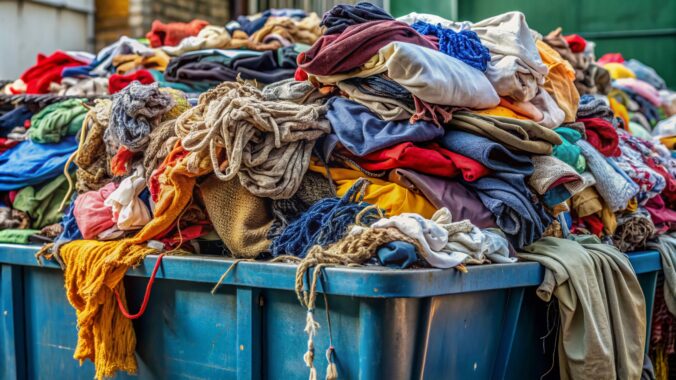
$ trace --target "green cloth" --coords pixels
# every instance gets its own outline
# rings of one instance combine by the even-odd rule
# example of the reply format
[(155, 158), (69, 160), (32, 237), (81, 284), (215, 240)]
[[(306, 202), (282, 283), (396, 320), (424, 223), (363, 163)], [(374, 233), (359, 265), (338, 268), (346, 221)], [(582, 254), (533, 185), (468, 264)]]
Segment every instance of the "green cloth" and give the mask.
[(61, 222), (63, 214), (59, 210), (59, 206), (66, 195), (68, 188), (68, 183), (65, 175), (61, 175), (39, 187), (29, 186), (19, 190), (12, 206), (13, 208), (27, 213), (31, 218), (31, 228), (41, 229), (45, 226)]
[(646, 308), (644, 296), (637, 278), (627, 257), (613, 246), (604, 244), (595, 236), (574, 236), (572, 240), (546, 237), (524, 248), (525, 252), (517, 255), (522, 259), (539, 262), (546, 268), (543, 282), (537, 290), (538, 297), (548, 302), (553, 294), (558, 300), (561, 325), (558, 340), (560, 379), (641, 379), (646, 337)]
[(80, 129), (83, 123), (87, 110), (83, 103), (84, 99), (69, 99), (64, 101), (52, 104), (46, 107), (32, 117), (31, 122), (31, 127), (28, 132), (31, 140), (38, 143), (56, 143), (60, 141), (62, 137), (76, 134)]
[(0, 230), (0, 243), (23, 244), (29, 244), (29, 237), (40, 232), (39, 230), (25, 229), (7, 229), (3, 230)]
[(562, 145), (554, 146), (552, 155), (570, 165), (579, 173), (585, 172), (586, 167), (586, 160), (581, 153), (581, 150), (575, 143), (582, 138), (582, 134), (578, 131), (574, 129), (566, 127), (560, 127), (553, 130), (561, 137)]
[(213, 87), (207, 83), (195, 81), (193, 85), (188, 85), (183, 83), (177, 82), (169, 82), (164, 79), (164, 74), (156, 69), (151, 69), (147, 71), (149, 71), (153, 77), (160, 87), (172, 88), (186, 93), (200, 93), (208, 90)]

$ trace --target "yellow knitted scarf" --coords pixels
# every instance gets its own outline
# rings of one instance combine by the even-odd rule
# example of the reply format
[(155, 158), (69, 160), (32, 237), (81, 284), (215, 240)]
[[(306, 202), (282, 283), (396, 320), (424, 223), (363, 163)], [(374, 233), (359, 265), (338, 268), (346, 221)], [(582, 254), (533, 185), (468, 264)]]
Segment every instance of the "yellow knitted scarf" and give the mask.
[[(154, 250), (142, 244), (172, 228), (191, 199), (197, 177), (208, 173), (211, 168), (210, 160), (204, 155), (192, 154), (168, 168), (160, 178), (161, 190), (154, 217), (148, 224), (133, 237), (118, 241), (101, 242), (97, 241), (74, 241), (65, 245), (60, 249), (65, 266), (65, 286), (68, 300), (76, 310), (78, 327), (78, 341), (74, 356), (81, 363), (88, 358), (96, 365), (95, 379), (111, 378), (119, 369), (131, 374), (136, 373), (137, 365), (134, 354), (136, 342), (135, 335), (131, 321), (122, 315), (117, 306), (114, 291), (118, 291), (122, 299), (125, 300), (124, 286), (122, 280), (129, 267), (137, 265)], [(174, 149), (182, 149), (179, 143)]]

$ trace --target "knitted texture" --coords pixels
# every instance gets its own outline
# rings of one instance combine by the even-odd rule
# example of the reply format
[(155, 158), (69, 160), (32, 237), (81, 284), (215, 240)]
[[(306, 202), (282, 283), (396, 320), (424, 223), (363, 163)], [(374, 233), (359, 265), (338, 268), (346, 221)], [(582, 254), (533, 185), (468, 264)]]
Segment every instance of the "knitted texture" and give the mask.
[(272, 223), (272, 215), (270, 209), (270, 200), (254, 196), (236, 180), (224, 181), (219, 180), (215, 175), (212, 175), (200, 185), (201, 192), (209, 218), (219, 236), (233, 257), (240, 258), (255, 258), (269, 249), (270, 241), (267, 237)]
[(457, 32), (449, 28), (444, 28), (439, 24), (435, 25), (419, 20), (412, 24), (411, 27), (423, 35), (431, 35), (439, 38), (439, 51), (458, 59), (479, 70), (485, 72), (491, 59), (488, 48), (483, 45), (476, 32), (469, 30), (463, 30)]
[(319, 201), (314, 204), (296, 220), (289, 224), (287, 228), (272, 243), (271, 252), (273, 256), (290, 255), (304, 258), (312, 246), (317, 245), (325, 247), (340, 240), (346, 233), (349, 226), (355, 222), (357, 215), (361, 215), (361, 222), (368, 225), (375, 221), (379, 214), (377, 209), (367, 207), (372, 206), (362, 201), (364, 195), (363, 190), (366, 184), (365, 180), (359, 180), (353, 186), (342, 198), (326, 198)]
[[(154, 218), (132, 238), (117, 241), (105, 242), (85, 240), (76, 240), (62, 246), (60, 252), (65, 268), (65, 284), (68, 300), (76, 310), (78, 325), (78, 342), (73, 357), (78, 360), (90, 359), (96, 366), (95, 379), (111, 378), (119, 369), (134, 374), (137, 368), (134, 354), (136, 341), (132, 323), (118, 310), (113, 291), (118, 292), (124, 304), (125, 297), (122, 279), (129, 268), (140, 263), (142, 259), (154, 250), (141, 244), (164, 233), (173, 227), (192, 198), (196, 177), (207, 174), (209, 170), (209, 162), (207, 157), (197, 155), (175, 160), (176, 153), (167, 157), (166, 161), (171, 161), (160, 180), (161, 192), (154, 211)], [(191, 166), (196, 166), (195, 171), (190, 171)], [(183, 150), (178, 144), (176, 151)], [(193, 160), (199, 163), (194, 165)]]
[(145, 173), (146, 181), (148, 181), (153, 172), (166, 157), (179, 140), (175, 130), (175, 119), (173, 120), (169, 120), (162, 123), (150, 133), (148, 144), (144, 152), (143, 161), (143, 165), (145, 169)]
[(109, 172), (109, 159), (106, 153), (106, 145), (104, 141), (104, 134), (108, 126), (112, 102), (107, 99), (96, 99), (94, 107), (87, 112), (81, 133), (80, 140), (80, 144), (75, 156), (74, 161), (77, 166), (76, 176), (77, 180), (76, 185), (76, 189), (80, 193), (99, 189), (111, 180), (111, 176)]
[[(289, 198), (296, 192), (308, 167), (315, 140), (331, 131), (329, 123), (324, 117), (326, 107), (318, 105), (300, 105), (286, 101), (265, 101), (260, 91), (250, 85), (233, 82), (226, 82), (200, 96), (198, 105), (182, 114), (177, 121), (177, 132), (188, 131), (182, 141), (186, 150), (193, 152), (208, 151), (216, 177), (226, 181), (238, 176), (241, 184), (254, 195), (276, 199)], [(227, 165), (225, 172), (221, 168), (222, 161), (218, 154), (224, 147)]]
[(161, 92), (156, 84), (148, 85), (143, 85), (138, 82), (134, 82), (113, 96), (109, 126), (106, 132), (106, 139), (111, 138), (134, 152), (143, 151), (149, 140), (149, 134), (158, 123), (162, 115), (171, 109), (175, 104), (172, 97)]

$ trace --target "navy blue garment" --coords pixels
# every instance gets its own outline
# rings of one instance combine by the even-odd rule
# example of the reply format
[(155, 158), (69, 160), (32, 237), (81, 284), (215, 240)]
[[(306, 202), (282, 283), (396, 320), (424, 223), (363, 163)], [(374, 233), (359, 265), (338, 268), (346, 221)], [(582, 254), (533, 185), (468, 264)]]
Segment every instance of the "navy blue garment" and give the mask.
[(69, 157), (77, 148), (78, 144), (74, 136), (67, 136), (58, 143), (52, 144), (41, 144), (30, 141), (25, 141), (0, 155), (0, 191), (14, 190), (47, 181), (63, 173), (64, 167)]
[(417, 261), (416, 247), (411, 243), (400, 241), (394, 241), (383, 245), (378, 248), (376, 253), (381, 265), (394, 268), (405, 269), (409, 267)]
[(355, 86), (360, 91), (367, 94), (377, 96), (389, 98), (402, 102), (411, 108), (415, 108), (415, 103), (412, 94), (405, 88), (396, 82), (386, 78), (382, 75), (376, 75), (363, 78), (351, 78), (345, 81), (347, 83)]
[(370, 3), (365, 2), (361, 2), (355, 5), (341, 4), (335, 6), (324, 14), (320, 25), (326, 27), (324, 34), (336, 34), (341, 33), (349, 26), (376, 20), (393, 20), (393, 17), (383, 9)]
[(468, 132), (453, 130), (448, 130), (440, 141), (440, 145), (444, 148), (453, 152), (473, 159), (481, 163), (487, 167), (497, 172), (516, 173), (523, 175), (530, 175), (534, 172), (532, 162), (529, 156), (517, 154), (511, 151), (504, 146), (485, 137), (472, 134)]
[(0, 116), (0, 137), (6, 137), (10, 133), (12, 129), (18, 126), (24, 126), (25, 121), (30, 120), (33, 114), (26, 106), (20, 106)]
[(542, 204), (526, 185), (525, 175), (517, 173), (498, 172), (489, 176), (483, 177), (473, 182), (465, 182), (466, 186), (475, 191), (484, 205), (492, 212), (496, 219), (496, 223), (505, 234), (515, 248), (519, 249), (539, 239), (543, 234), (547, 226), (552, 223), (552, 218), (546, 211)]
[(367, 108), (353, 101), (340, 97), (334, 97), (328, 101), (328, 111), (326, 116), (339, 140), (344, 147), (357, 156), (362, 156), (378, 150), (404, 142), (423, 142), (436, 139), (444, 135), (444, 129), (422, 120), (412, 124), (408, 120), (398, 121), (384, 121), (374, 114)]
[(234, 60), (232, 64), (233, 70), (241, 74), (243, 79), (254, 79), (260, 82), (267, 84), (294, 77), (295, 67), (291, 68), (281, 68), (277, 60), (277, 51), (266, 51), (264, 54), (253, 57), (248, 57)]

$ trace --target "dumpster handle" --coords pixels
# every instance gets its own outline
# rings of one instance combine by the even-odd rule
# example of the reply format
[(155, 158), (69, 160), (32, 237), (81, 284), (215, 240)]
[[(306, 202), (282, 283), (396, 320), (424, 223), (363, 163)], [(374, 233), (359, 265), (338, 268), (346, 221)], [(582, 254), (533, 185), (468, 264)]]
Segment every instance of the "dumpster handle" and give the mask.
[(144, 313), (147, 307), (150, 295), (155, 278), (158, 270), (162, 261), (164, 254), (160, 254), (158, 257), (147, 285), (146, 290), (140, 309), (138, 313), (132, 315), (126, 310), (121, 298), (117, 290), (114, 291), (117, 300), (118, 306), (120, 310), (125, 317), (129, 319), (137, 319), (141, 317)]

